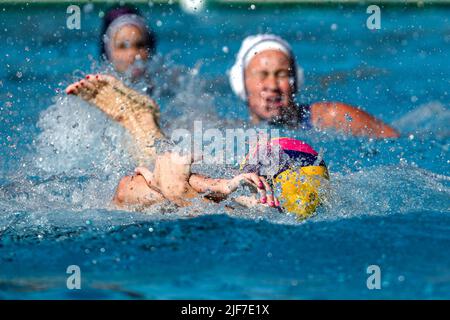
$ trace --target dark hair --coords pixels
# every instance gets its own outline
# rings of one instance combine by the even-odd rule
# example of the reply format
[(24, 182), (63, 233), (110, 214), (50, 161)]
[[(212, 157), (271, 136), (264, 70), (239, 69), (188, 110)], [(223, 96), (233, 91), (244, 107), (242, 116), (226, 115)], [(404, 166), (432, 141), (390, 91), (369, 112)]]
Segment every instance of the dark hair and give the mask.
[[(126, 14), (134, 14), (142, 17), (142, 16), (137, 8), (124, 5), (126, 6), (113, 7), (104, 15), (103, 20), (102, 30), (100, 40), (100, 57), (103, 59), (108, 59), (105, 48), (104, 36), (108, 28), (114, 20)], [(156, 46), (156, 36), (148, 26), (147, 27), (148, 32), (145, 36), (146, 40), (145, 42), (150, 54), (154, 54)]]

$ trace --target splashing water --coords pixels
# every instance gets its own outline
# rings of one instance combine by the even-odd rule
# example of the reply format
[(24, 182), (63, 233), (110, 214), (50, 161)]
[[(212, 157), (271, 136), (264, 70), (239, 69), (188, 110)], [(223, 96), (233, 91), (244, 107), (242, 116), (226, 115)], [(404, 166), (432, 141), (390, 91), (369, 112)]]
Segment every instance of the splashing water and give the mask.
[[(55, 91), (88, 73), (113, 72), (109, 67), (86, 58), (85, 50), (95, 55), (96, 28), (87, 29), (78, 37), (59, 27), (56, 21), (43, 19), (57, 8), (50, 7), (40, 13), (24, 12), (10, 6), (0, 21), (8, 25), (25, 15), (51, 25), (40, 26), (35, 41), (26, 42), (24, 26), (9, 29), (8, 40), (0, 52), (6, 59), (2, 67), (0, 129), (2, 136), (0, 147), (0, 298), (404, 298), (448, 298), (450, 273), (447, 249), (450, 244), (449, 105), (447, 92), (450, 76), (448, 52), (436, 50), (436, 43), (444, 45), (448, 42), (448, 14), (434, 8), (422, 9), (413, 17), (404, 14), (401, 8), (385, 13), (385, 31), (368, 35), (357, 22), (364, 14), (353, 8), (302, 8), (302, 16), (310, 18), (299, 21), (297, 9), (281, 9), (274, 13), (283, 23), (278, 27), (265, 19), (270, 11), (254, 10), (250, 19), (237, 11), (229, 11), (226, 18), (216, 10), (193, 16), (163, 6), (154, 10), (152, 15), (179, 19), (201, 31), (195, 36), (168, 23), (161, 33), (161, 54), (147, 65), (148, 78), (139, 82), (123, 81), (141, 91), (149, 90), (161, 106), (162, 128), (169, 137), (175, 129), (184, 128), (191, 131), (194, 120), (201, 120), (205, 128), (248, 128), (246, 106), (232, 96), (226, 80), (226, 69), (230, 66), (243, 34), (236, 26), (244, 23), (246, 32), (264, 31), (279, 32), (291, 42), (306, 73), (306, 83), (298, 98), (306, 101), (339, 100), (359, 105), (394, 125), (403, 135), (398, 140), (377, 140), (344, 136), (338, 133), (317, 131), (282, 130), (281, 135), (304, 140), (322, 153), (331, 174), (330, 185), (323, 204), (312, 219), (299, 222), (294, 216), (281, 214), (273, 209), (227, 210), (228, 201), (219, 205), (197, 202), (190, 208), (179, 209), (166, 203), (138, 212), (116, 210), (110, 202), (119, 178), (133, 171), (135, 164), (130, 154), (131, 139), (124, 129), (95, 108), (75, 97), (68, 97)], [(73, 292), (65, 287), (66, 267), (72, 264), (80, 265), (85, 279), (83, 291)], [(369, 291), (366, 286), (366, 267), (373, 264), (379, 265), (383, 273), (382, 291)], [(196, 165), (194, 170), (206, 174), (231, 177), (236, 172), (233, 166)], [(352, 23), (330, 32), (330, 24), (345, 13)], [(86, 26), (98, 25), (97, 6), (86, 14)], [(421, 59), (434, 61), (429, 68), (417, 68), (417, 51)], [(10, 53), (21, 47), (29, 49), (14, 55)], [(419, 77), (430, 79), (425, 84), (417, 81)], [(188, 268), (179, 262), (189, 261)], [(44, 61), (52, 61), (46, 68)], [(411, 78), (405, 77), (405, 68)]]

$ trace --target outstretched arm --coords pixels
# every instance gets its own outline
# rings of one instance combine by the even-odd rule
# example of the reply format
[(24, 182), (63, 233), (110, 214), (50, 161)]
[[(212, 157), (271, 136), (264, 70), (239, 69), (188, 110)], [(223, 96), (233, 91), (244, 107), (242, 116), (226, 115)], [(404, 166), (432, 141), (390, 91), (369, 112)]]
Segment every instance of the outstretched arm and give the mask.
[(261, 177), (254, 173), (246, 173), (235, 176), (233, 179), (216, 179), (196, 174), (192, 174), (190, 177), (189, 182), (193, 189), (200, 193), (205, 193), (209, 192), (212, 198), (219, 201), (224, 199), (232, 193), (237, 190), (240, 185), (246, 184), (255, 187), (257, 190), (260, 198), (257, 202), (268, 205), (272, 207), (278, 207), (280, 204), (278, 200), (274, 196), (272, 189), (264, 177)]
[(400, 136), (399, 132), (385, 123), (362, 110), (343, 103), (325, 102), (319, 102), (311, 105), (310, 111), (311, 113), (311, 121), (314, 126), (318, 128), (332, 128), (359, 136), (368, 136), (378, 138), (395, 138)]
[(120, 207), (125, 207), (131, 205), (138, 205), (149, 206), (162, 201), (168, 200), (180, 206), (189, 206), (191, 199), (202, 193), (208, 193), (205, 198), (217, 202), (224, 200), (226, 198), (240, 186), (244, 184), (255, 187), (259, 194), (259, 200), (255, 197), (249, 197), (241, 196), (234, 199), (237, 202), (245, 206), (251, 207), (261, 203), (273, 207), (281, 206), (279, 202), (274, 196), (272, 189), (264, 177), (260, 177), (254, 173), (246, 173), (238, 175), (231, 179), (216, 179), (196, 174), (190, 174), (190, 161), (176, 154), (166, 153), (157, 157), (155, 169), (152, 173), (147, 167), (139, 167), (135, 169), (135, 176), (130, 176), (123, 178), (117, 187), (113, 202)]

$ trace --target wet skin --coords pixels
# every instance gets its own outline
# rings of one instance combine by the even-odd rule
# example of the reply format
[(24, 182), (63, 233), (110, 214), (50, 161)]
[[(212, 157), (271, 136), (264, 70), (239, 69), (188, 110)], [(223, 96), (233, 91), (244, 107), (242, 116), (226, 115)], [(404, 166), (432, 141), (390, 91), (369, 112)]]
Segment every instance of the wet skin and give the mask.
[[(295, 110), (296, 106), (293, 100), (294, 88), (291, 78), (292, 72), (292, 62), (284, 52), (277, 50), (266, 50), (255, 55), (250, 61), (245, 70), (245, 83), (249, 109), (252, 123), (256, 124), (261, 121), (278, 120), (285, 123), (298, 123), (299, 119)], [(318, 129), (332, 128), (352, 135), (367, 136), (378, 138), (394, 138), (399, 136), (398, 132), (393, 128), (360, 109), (340, 102), (320, 102), (311, 104), (310, 111), (311, 124)]]
[[(113, 36), (110, 46), (111, 51), (109, 59), (117, 71), (122, 73), (127, 71), (135, 62), (137, 60), (147, 61), (150, 57), (148, 49), (145, 43), (145, 36), (137, 27), (130, 25), (125, 25), (118, 30)], [(142, 71), (135, 69), (137, 70), (132, 70), (133, 76), (139, 76)]]
[[(279, 201), (274, 197), (272, 189), (265, 179), (253, 173), (240, 174), (231, 179), (215, 179), (200, 175), (191, 173), (192, 159), (181, 156), (173, 152), (166, 152), (155, 157), (155, 168), (153, 172), (144, 167), (140, 167), (135, 170), (135, 175), (122, 178), (118, 185), (113, 201), (118, 207), (125, 208), (129, 206), (138, 205), (150, 206), (163, 201), (168, 200), (180, 206), (190, 205), (193, 198), (198, 197), (200, 193), (216, 194), (215, 198), (222, 200), (232, 193), (243, 184), (253, 186), (259, 195), (259, 199), (254, 198), (248, 199), (239, 199), (241, 204), (248, 205), (264, 204), (275, 208), (280, 205)], [(75, 95), (95, 105), (96, 97), (103, 90), (109, 86), (117, 85), (117, 80), (109, 75), (87, 75), (85, 79), (76, 82), (66, 87), (66, 94)], [(115, 116), (121, 110), (115, 110), (121, 108), (120, 104), (115, 103), (116, 99), (112, 96), (108, 103), (96, 106), (122, 125), (124, 118)], [(143, 126), (148, 132), (151, 128), (152, 134), (159, 134), (162, 139), (164, 137), (156, 125), (152, 109), (148, 108), (141, 116), (145, 121)], [(134, 131), (128, 126), (135, 122), (131, 122), (123, 126), (130, 131)]]
[(278, 50), (266, 50), (256, 55), (251, 60), (245, 70), (245, 83), (249, 108), (251, 115), (252, 122), (256, 123), (260, 121), (280, 117), (284, 115), (294, 115), (295, 113), (293, 98), (294, 87), (290, 80), (292, 75), (291, 62), (289, 58), (282, 52)]

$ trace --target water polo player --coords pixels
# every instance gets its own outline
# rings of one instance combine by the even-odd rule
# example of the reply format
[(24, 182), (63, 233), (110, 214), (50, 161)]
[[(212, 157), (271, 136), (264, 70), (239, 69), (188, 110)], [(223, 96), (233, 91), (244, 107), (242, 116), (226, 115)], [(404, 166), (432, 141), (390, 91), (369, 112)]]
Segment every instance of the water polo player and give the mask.
[(245, 38), (237, 55), (236, 60), (229, 73), (229, 80), (234, 93), (247, 103), (250, 113), (252, 123), (256, 124), (262, 121), (287, 125), (293, 127), (302, 126), (306, 128), (310, 126), (323, 129), (331, 128), (355, 135), (364, 135), (381, 138), (398, 137), (398, 132), (394, 129), (360, 109), (341, 103), (320, 102), (309, 105), (299, 105), (295, 103), (294, 97), (303, 81), (303, 74), (302, 69), (298, 67), (295, 57), (289, 44), (284, 40), (277, 36), (269, 34), (261, 34)]
[(121, 6), (110, 9), (104, 16), (103, 21), (102, 35), (100, 41), (100, 49), (101, 57), (109, 61), (117, 72), (127, 74), (131, 79), (135, 79), (144, 76), (146, 71), (145, 64), (155, 52), (156, 44), (156, 38), (153, 32), (149, 28), (137, 9), (126, 6)]
[[(120, 207), (137, 206), (149, 206), (167, 200), (181, 206), (189, 205), (192, 199), (203, 193), (208, 193), (210, 199), (221, 200), (229, 196), (243, 183), (253, 185), (259, 193), (260, 198), (236, 197), (236, 202), (248, 206), (263, 204), (273, 207), (280, 207), (280, 202), (274, 195), (273, 188), (278, 187), (283, 209), (303, 217), (311, 214), (319, 203), (319, 194), (320, 178), (327, 178), (326, 166), (317, 157), (317, 153), (307, 144), (294, 139), (283, 138), (271, 141), (268, 146), (272, 160), (273, 175), (268, 172), (260, 160), (249, 154), (243, 167), (244, 172), (231, 179), (216, 179), (191, 173), (191, 159), (184, 159), (176, 153), (168, 152), (157, 155), (155, 145), (158, 139), (165, 140), (164, 135), (159, 128), (158, 105), (149, 97), (137, 93), (113, 77), (102, 75), (88, 75), (86, 79), (71, 85), (66, 89), (66, 93), (76, 95), (96, 106), (127, 129), (134, 138), (137, 149), (137, 158), (142, 165), (155, 161), (154, 171), (150, 171), (146, 166), (138, 167), (135, 175), (122, 178), (118, 185), (113, 202)], [(261, 149), (259, 144), (255, 149)]]
[(264, 152), (260, 152), (261, 144), (253, 148), (252, 152), (247, 156), (241, 167), (242, 172), (231, 179), (217, 179), (190, 173), (191, 160), (169, 152), (157, 157), (154, 172), (144, 167), (137, 168), (134, 175), (122, 179), (117, 189), (114, 201), (119, 207), (139, 205), (149, 206), (165, 200), (169, 200), (179, 205), (184, 206), (190, 205), (193, 198), (202, 196), (206, 194), (206, 198), (218, 202), (227, 198), (243, 184), (251, 185), (259, 193), (259, 197), (251, 196), (239, 196), (232, 199), (243, 206), (254, 207), (261, 204), (273, 207), (278, 207), (281, 211), (294, 214), (301, 219), (311, 216), (321, 202), (322, 190), (325, 186), (324, 181), (328, 180), (328, 172), (324, 162), (313, 148), (302, 141), (290, 138), (278, 138), (270, 141), (265, 147)]

